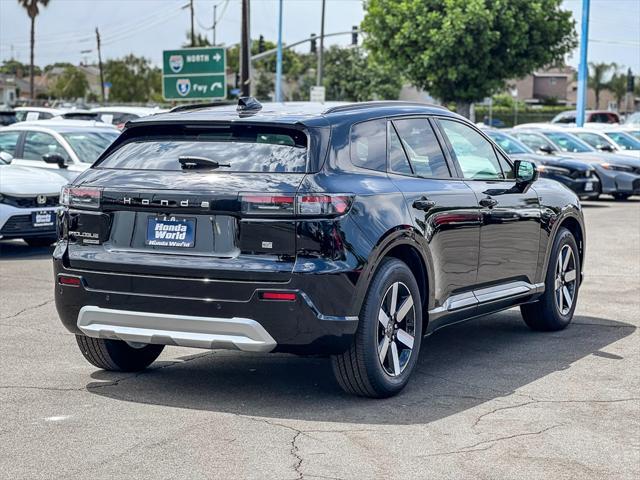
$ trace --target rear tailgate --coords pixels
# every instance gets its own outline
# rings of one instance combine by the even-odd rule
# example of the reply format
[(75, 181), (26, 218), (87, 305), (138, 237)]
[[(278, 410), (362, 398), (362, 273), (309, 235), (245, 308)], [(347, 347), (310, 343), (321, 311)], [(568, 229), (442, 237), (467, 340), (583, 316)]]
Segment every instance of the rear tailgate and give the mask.
[(223, 129), (189, 131), (161, 128), (156, 132), (147, 128), (139, 138), (130, 132), (128, 141), (122, 141), (76, 181), (72, 190), (99, 192), (99, 201), (92, 206), (71, 203), (67, 219), (68, 244), (68, 266), (74, 269), (161, 276), (259, 281), (288, 281), (295, 262), (296, 250), (296, 225), (293, 210), (296, 193), (306, 173), (307, 135), (299, 130), (270, 127), (247, 127), (234, 125)]

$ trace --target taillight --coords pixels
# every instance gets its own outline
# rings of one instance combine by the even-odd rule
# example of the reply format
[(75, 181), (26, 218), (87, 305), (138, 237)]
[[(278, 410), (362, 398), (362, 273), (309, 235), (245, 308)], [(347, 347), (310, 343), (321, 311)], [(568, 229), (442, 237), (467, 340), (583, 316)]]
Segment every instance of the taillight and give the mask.
[(291, 217), (295, 216), (308, 217), (333, 217), (342, 215), (348, 212), (353, 200), (353, 195), (343, 194), (310, 194), (288, 195), (241, 193), (240, 198), (243, 214), (265, 216), (284, 216)]
[(60, 285), (70, 286), (74, 287), (78, 287), (81, 285), (81, 281), (80, 277), (63, 275), (59, 275), (61, 276), (58, 276), (58, 281)]
[(247, 214), (289, 216), (294, 213), (294, 207), (295, 197), (291, 195), (263, 194), (241, 194), (240, 198), (242, 213)]
[(353, 197), (349, 195), (340, 195), (326, 194), (318, 195), (315, 194), (311, 195), (299, 195), (297, 198), (297, 211), (298, 215), (307, 216), (336, 216), (345, 214), (350, 208)]
[(60, 204), (64, 206), (76, 208), (96, 209), (100, 209), (100, 204), (102, 192), (102, 188), (70, 187), (63, 187), (60, 197)]

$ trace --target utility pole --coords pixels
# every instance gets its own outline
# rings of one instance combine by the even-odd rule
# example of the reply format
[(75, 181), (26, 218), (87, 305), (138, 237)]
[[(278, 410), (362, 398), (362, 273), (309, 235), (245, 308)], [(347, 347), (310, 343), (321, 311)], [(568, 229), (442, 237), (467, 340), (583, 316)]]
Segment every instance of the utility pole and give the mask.
[(214, 4), (213, 9), (213, 26), (212, 31), (213, 29), (213, 41), (212, 46), (216, 46), (216, 37), (217, 17), (217, 11), (216, 13), (217, 8), (217, 4)]
[(99, 67), (100, 79), (101, 94), (102, 102), (105, 103), (105, 90), (103, 72), (103, 67), (101, 57), (101, 44), (99, 31), (97, 26), (95, 30), (96, 34), (97, 47)]
[(193, 0), (190, 0), (190, 12), (191, 32), (191, 47), (195, 47), (195, 41), (194, 20), (194, 7)]
[(278, 34), (277, 47), (276, 75), (275, 90), (275, 102), (282, 102), (282, 65), (283, 61), (282, 52), (282, 39), (283, 17), (283, 0), (279, 0)]
[(589, 13), (590, 0), (583, 0), (582, 5), (582, 19), (580, 43), (580, 57), (578, 73), (577, 109), (577, 114), (576, 123), (579, 128), (584, 125), (586, 105), (587, 95), (588, 71), (588, 52)]
[(241, 96), (250, 96), (250, 56), (251, 58), (250, 45), (249, 0), (242, 0), (241, 40), (240, 58)]
[(317, 77), (317, 86), (322, 86), (323, 68), (323, 50), (324, 38), (325, 16), (325, 12), (326, 0), (322, 0), (321, 21), (320, 43), (319, 48), (318, 56)]

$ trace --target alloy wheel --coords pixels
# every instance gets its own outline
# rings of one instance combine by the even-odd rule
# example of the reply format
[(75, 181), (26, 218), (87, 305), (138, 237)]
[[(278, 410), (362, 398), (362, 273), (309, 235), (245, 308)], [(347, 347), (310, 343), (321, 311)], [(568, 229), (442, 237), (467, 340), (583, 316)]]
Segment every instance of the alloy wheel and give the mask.
[(554, 285), (556, 305), (562, 315), (567, 315), (571, 309), (574, 302), (577, 286), (577, 275), (575, 258), (573, 251), (569, 245), (564, 245), (559, 252), (556, 264), (555, 285)]
[(378, 359), (385, 372), (391, 376), (399, 376), (407, 366), (413, 350), (415, 338), (415, 309), (414, 300), (407, 286), (401, 282), (395, 282), (389, 287), (384, 296), (378, 315)]

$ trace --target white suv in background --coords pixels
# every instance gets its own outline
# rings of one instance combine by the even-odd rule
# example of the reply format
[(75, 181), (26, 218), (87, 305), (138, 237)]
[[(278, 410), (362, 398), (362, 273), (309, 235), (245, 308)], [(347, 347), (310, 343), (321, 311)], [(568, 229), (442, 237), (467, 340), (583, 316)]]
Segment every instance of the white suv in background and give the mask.
[(10, 164), (12, 159), (10, 154), (0, 151), (0, 239), (9, 239), (22, 238), (28, 244), (32, 246), (47, 246), (56, 241), (56, 213), (58, 208), (60, 190), (67, 183), (66, 179), (55, 173), (44, 170)]

